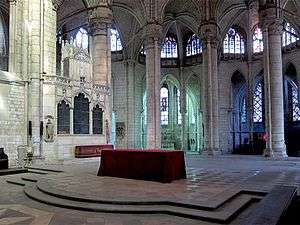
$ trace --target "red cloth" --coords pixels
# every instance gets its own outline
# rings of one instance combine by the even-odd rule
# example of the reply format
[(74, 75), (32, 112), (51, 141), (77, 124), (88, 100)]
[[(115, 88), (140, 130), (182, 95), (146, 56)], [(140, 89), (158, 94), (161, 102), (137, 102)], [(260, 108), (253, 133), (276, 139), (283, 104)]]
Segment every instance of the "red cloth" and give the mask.
[(77, 146), (75, 148), (75, 157), (78, 158), (94, 157), (98, 157), (102, 155), (101, 154), (102, 150), (107, 149), (114, 149), (114, 146), (110, 144), (103, 144), (101, 145), (95, 145)]
[(99, 167), (98, 176), (108, 176), (125, 178), (134, 179), (155, 181), (164, 182), (170, 182), (174, 180), (181, 179), (185, 179), (186, 175), (184, 155), (184, 151), (158, 150), (141, 150), (118, 149), (114, 150), (102, 150), (100, 169)]

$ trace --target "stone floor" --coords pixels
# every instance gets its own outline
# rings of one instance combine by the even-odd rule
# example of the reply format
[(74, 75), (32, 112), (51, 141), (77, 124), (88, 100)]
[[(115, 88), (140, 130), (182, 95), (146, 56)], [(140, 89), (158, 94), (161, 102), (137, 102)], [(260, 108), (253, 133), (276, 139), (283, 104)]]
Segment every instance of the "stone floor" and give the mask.
[[(4, 176), (0, 176), (0, 224), (35, 225), (77, 224), (124, 225), (168, 225), (217, 224), (221, 223), (234, 224), (239, 224), (255, 206), (255, 201), (248, 205), (250, 199), (260, 199), (260, 193), (266, 193), (276, 184), (294, 185), (298, 186), (300, 182), (300, 160), (296, 158), (290, 158), (278, 161), (256, 156), (223, 156), (212, 158), (194, 155), (185, 157), (188, 170), (188, 179), (176, 181), (169, 184), (95, 176), (99, 166), (99, 159), (79, 159), (66, 161), (53, 165), (42, 165), (38, 163), (32, 166), (40, 169), (31, 169), (31, 173)], [(112, 201), (125, 202), (124, 205), (116, 205), (104, 204), (103, 201)], [(236, 195), (242, 191), (252, 191), (254, 195), (244, 194)], [(177, 212), (188, 215), (195, 215), (194, 219), (189, 219)], [(77, 206), (77, 210), (56, 206), (64, 206)], [(89, 199), (97, 202), (82, 202), (77, 199)], [(39, 170), (45, 169), (60, 170), (64, 172), (47, 171)], [(49, 195), (39, 192), (38, 189), (44, 189)], [(176, 203), (191, 206), (190, 207), (174, 205)], [(65, 196), (67, 198), (58, 198), (57, 195)], [(161, 204), (161, 202), (171, 202), (171, 204)], [(83, 211), (90, 209), (98, 212)], [(108, 209), (106, 213), (102, 212), (104, 208)], [(247, 208), (241, 206), (248, 204)], [(127, 204), (129, 202), (134, 203), (133, 205)], [(152, 201), (152, 205), (146, 205)], [(19, 185), (23, 183), (26, 187)], [(240, 208), (244, 208), (241, 212)]]

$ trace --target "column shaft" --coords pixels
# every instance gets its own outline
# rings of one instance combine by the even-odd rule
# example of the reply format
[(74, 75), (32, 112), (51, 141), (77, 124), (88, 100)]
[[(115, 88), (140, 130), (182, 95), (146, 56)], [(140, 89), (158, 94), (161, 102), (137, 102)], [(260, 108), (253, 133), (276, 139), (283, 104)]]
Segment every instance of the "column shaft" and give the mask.
[(161, 52), (159, 40), (155, 38), (149, 38), (146, 42), (146, 84), (147, 106), (147, 148), (150, 149), (161, 148), (161, 137), (160, 116), (160, 79), (161, 73), (160, 69), (161, 65)]

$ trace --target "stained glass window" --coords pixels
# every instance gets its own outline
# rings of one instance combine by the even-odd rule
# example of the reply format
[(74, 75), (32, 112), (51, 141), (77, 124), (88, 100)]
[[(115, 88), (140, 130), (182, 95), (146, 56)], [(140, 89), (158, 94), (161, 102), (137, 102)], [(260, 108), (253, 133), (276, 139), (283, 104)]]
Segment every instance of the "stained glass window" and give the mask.
[(4, 21), (3, 22), (0, 14), (0, 56), (6, 56), (7, 54), (6, 40), (3, 23)]
[(180, 110), (181, 105), (180, 102), (180, 91), (181, 90), (177, 89), (177, 122), (179, 125), (182, 124), (182, 116)]
[(246, 123), (247, 117), (247, 113), (246, 102), (246, 98), (244, 97), (242, 98), (241, 113), (241, 121), (242, 123)]
[(254, 29), (253, 38), (253, 52), (256, 53), (263, 52), (264, 47), (263, 46), (263, 35), (261, 29), (258, 27), (256, 27), (255, 31)]
[(290, 45), (292, 43), (297, 42), (295, 41), (299, 40), (299, 36), (296, 31), (292, 24), (291, 24), (287, 22), (284, 25), (284, 27), (282, 39), (282, 43), (283, 47)]
[(166, 37), (164, 42), (162, 46), (161, 53), (161, 58), (178, 58), (178, 53), (177, 42), (174, 38), (170, 37)]
[(141, 47), (140, 54), (145, 55), (146, 55), (146, 51), (143, 45)]
[(202, 53), (202, 44), (199, 38), (194, 34), (188, 39), (188, 40), (186, 48), (186, 56), (191, 56), (196, 55)]
[(111, 51), (121, 51), (123, 48), (121, 42), (120, 36), (118, 31), (116, 29), (112, 29), (110, 30), (111, 34)]
[(70, 108), (68, 104), (64, 101), (61, 101), (57, 106), (57, 133), (60, 134), (69, 134), (70, 132)]
[(79, 48), (86, 49), (84, 50), (88, 49), (89, 44), (89, 40), (88, 35), (86, 30), (82, 28), (80, 28), (76, 35), (74, 44)]
[(253, 115), (253, 122), (262, 122), (263, 120), (263, 95), (262, 82), (258, 82), (254, 90), (253, 103), (253, 110), (254, 108)]
[(89, 134), (89, 102), (88, 98), (85, 97), (84, 94), (80, 93), (79, 95), (74, 98), (74, 114), (73, 118), (74, 126), (74, 134)]
[(161, 113), (161, 125), (168, 125), (168, 89), (166, 87), (162, 87), (160, 91), (160, 103), (161, 111), (160, 109)]
[(93, 108), (93, 134), (103, 134), (103, 110), (98, 106), (100, 105), (95, 105), (97, 106)]
[(293, 117), (293, 121), (300, 121), (300, 114), (299, 97), (298, 88), (297, 88), (294, 86), (292, 86), (292, 103)]
[(230, 28), (224, 39), (223, 46), (223, 52), (225, 53), (240, 54), (244, 54), (245, 52), (245, 43), (244, 39), (241, 34), (236, 31), (236, 29), (232, 28)]

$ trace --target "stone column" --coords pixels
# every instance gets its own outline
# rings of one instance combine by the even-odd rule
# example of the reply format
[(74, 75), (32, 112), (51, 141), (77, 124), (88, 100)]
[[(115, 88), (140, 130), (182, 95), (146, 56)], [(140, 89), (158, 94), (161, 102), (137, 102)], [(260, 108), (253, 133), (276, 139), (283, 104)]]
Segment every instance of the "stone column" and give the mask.
[[(89, 23), (91, 39), (91, 54), (93, 62), (93, 81), (94, 87), (99, 86), (106, 86), (108, 90), (105, 100), (104, 121), (108, 120), (108, 126), (105, 126), (104, 131), (104, 133), (108, 135), (111, 131), (112, 98), (113, 97), (109, 94), (111, 91), (111, 60), (110, 37), (110, 29), (112, 21), (112, 13), (107, 2), (105, 1), (92, 1), (89, 3), (95, 3), (95, 5), (90, 5), (92, 10), (89, 10)], [(109, 128), (108, 133), (105, 129)]]
[(160, 38), (162, 27), (156, 24), (149, 24), (145, 27), (145, 31), (144, 35), (145, 39), (146, 61), (146, 84), (147, 106), (147, 148), (150, 149), (161, 148), (161, 136), (160, 113), (160, 94), (161, 64), (161, 49)]
[(218, 52), (217, 50), (219, 38), (219, 32), (217, 24), (214, 22), (206, 22), (201, 25), (200, 30), (202, 35), (203, 45), (203, 79), (204, 83), (203, 88), (203, 93), (202, 99), (205, 98), (204, 107), (204, 127), (205, 145), (204, 149), (203, 154), (210, 155), (215, 155), (220, 153), (219, 144), (219, 103), (218, 76)]
[(266, 97), (265, 101), (267, 114), (266, 115), (266, 125), (270, 141), (264, 154), (267, 156), (282, 157), (287, 157), (284, 135), (284, 122), (283, 87), (282, 60), (282, 44), (281, 39), (283, 28), (283, 22), (281, 12), (281, 10), (272, 5), (261, 11), (260, 15), (262, 19), (264, 35), (265, 57), (264, 65), (265, 77), (265, 85)]
[(181, 127), (182, 127), (181, 137), (182, 143), (182, 147), (181, 149), (185, 151), (187, 150), (187, 140), (186, 123), (187, 109), (187, 105), (186, 98), (187, 100), (186, 91), (186, 84), (181, 84), (180, 95), (180, 111), (182, 119)]
[(127, 119), (126, 117), (127, 123), (127, 127), (126, 125), (127, 130), (126, 134), (127, 138), (127, 148), (135, 148), (136, 143), (135, 124), (136, 126), (135, 108), (136, 110), (135, 103), (135, 61), (133, 60), (127, 60), (125, 61), (126, 75), (126, 79), (127, 109)]
[(93, 105), (90, 101), (89, 106), (89, 134), (92, 135), (93, 133)]
[(17, 15), (17, 11), (16, 0), (9, 0), (10, 6), (10, 11), (9, 9), (10, 14), (9, 29), (9, 72), (15, 72), (16, 62), (16, 54), (15, 49), (16, 43), (16, 34), (17, 28), (16, 30), (17, 25), (16, 22)]

